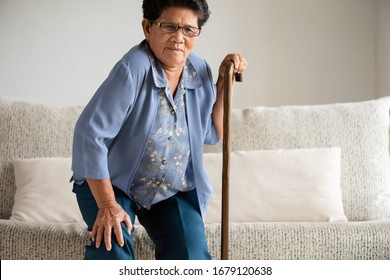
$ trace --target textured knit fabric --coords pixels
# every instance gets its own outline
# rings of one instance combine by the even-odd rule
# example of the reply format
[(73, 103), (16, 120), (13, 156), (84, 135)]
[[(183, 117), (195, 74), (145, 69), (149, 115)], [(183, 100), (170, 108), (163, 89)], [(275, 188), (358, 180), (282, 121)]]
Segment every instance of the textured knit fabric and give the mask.
[[(314, 106), (298, 106), (275, 108), (256, 108), (248, 110), (233, 110), (232, 145), (234, 150), (246, 150), (280, 148), (335, 146), (342, 146), (342, 186), (344, 203), (349, 219), (362, 220), (358, 222), (336, 223), (254, 223), (232, 224), (230, 228), (230, 259), (390, 259), (390, 220), (383, 220), (386, 215), (386, 197), (382, 194), (382, 198), (373, 206), (371, 202), (375, 195), (386, 189), (387, 176), (384, 172), (389, 170), (387, 164), (389, 157), (388, 141), (389, 129), (389, 98), (357, 103)], [(85, 224), (49, 223), (32, 223), (7, 220), (11, 213), (15, 191), (14, 175), (11, 160), (14, 158), (71, 156), (73, 126), (83, 108), (77, 107), (60, 107), (41, 105), (0, 98), (0, 208), (1, 212), (0, 229), (0, 259), (83, 259), (85, 245), (89, 243), (89, 235)], [(144, 229), (138, 225), (134, 233), (134, 245), (138, 259), (154, 259), (154, 248)], [(209, 248), (213, 258), (220, 259), (220, 224), (206, 224), (206, 234)], [(205, 151), (220, 151), (221, 146), (213, 147), (205, 146)], [(378, 217), (377, 221), (366, 221), (366, 217), (371, 218)]]
[[(290, 259), (323, 260), (327, 259), (334, 260), (342, 259), (347, 260), (375, 260), (390, 259), (390, 222), (354, 222), (350, 223), (259, 223), (231, 224), (229, 238), (230, 244), (229, 259), (264, 260)], [(6, 220), (0, 220), (0, 252), (2, 260), (13, 259), (83, 259), (85, 245), (89, 243), (89, 235), (84, 224), (38, 224), (24, 223)], [(144, 228), (137, 226), (133, 235), (135, 249), (138, 259), (149, 260), (154, 260), (154, 247)], [(220, 259), (221, 229), (220, 224), (206, 224), (206, 236), (208, 241), (209, 249), (213, 259)]]
[[(232, 110), (232, 150), (257, 150), (336, 147), (341, 147), (341, 180), (340, 185), (342, 192), (345, 213), (349, 221), (383, 220), (390, 219), (390, 175), (389, 146), (389, 130), (390, 122), (389, 118), (390, 98), (386, 97), (381, 99), (362, 102), (309, 106), (285, 106), (273, 108), (267, 107), (259, 107), (241, 110)], [(205, 152), (220, 151), (220, 147), (206, 147)]]
[(70, 157), (71, 153), (73, 132), (75, 123), (82, 109), (81, 107), (60, 107), (14, 101), (0, 97), (0, 195), (1, 199), (0, 206), (0, 219), (6, 219), (10, 218), (16, 190), (12, 159), (42, 157)]

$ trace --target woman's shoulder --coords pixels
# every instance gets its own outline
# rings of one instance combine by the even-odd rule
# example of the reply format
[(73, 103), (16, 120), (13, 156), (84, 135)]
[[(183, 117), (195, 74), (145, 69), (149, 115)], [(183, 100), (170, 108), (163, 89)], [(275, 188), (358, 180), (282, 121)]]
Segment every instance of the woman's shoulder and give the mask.
[(208, 81), (212, 84), (213, 84), (213, 80), (211, 68), (205, 59), (201, 57), (194, 53), (191, 53), (188, 58), (188, 59), (190, 63), (189, 65), (187, 63), (187, 66), (193, 67), (193, 68), (198, 74), (200, 78), (203, 82)]
[(145, 41), (142, 41), (141, 43), (133, 47), (121, 58), (120, 62), (133, 69), (134, 69), (138, 66), (146, 66), (146, 67), (150, 65), (148, 54), (147, 45)]
[(209, 67), (207, 61), (203, 58), (199, 56), (195, 53), (191, 52), (188, 58), (194, 66), (194, 67), (199, 68), (207, 68)]

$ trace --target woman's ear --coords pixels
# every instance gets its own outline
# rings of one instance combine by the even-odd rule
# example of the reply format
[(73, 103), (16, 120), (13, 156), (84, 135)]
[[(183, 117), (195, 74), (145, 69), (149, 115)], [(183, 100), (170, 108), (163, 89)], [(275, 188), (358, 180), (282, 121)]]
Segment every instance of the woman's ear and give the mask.
[(150, 28), (151, 26), (150, 21), (144, 18), (142, 21), (142, 25), (143, 31), (146, 39), (147, 41), (150, 35)]

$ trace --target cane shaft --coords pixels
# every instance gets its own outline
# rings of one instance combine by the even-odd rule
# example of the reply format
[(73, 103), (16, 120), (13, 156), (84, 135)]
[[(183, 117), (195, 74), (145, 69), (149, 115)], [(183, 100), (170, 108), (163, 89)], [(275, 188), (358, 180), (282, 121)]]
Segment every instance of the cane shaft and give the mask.
[(233, 87), (233, 75), (235, 75), (235, 81), (242, 81), (242, 74), (238, 73), (234, 74), (233, 68), (234, 64), (231, 60), (226, 68), (224, 78), (224, 105), (223, 128), (223, 155), (222, 178), (222, 206), (221, 229), (221, 260), (228, 260), (229, 256), (229, 196), (230, 162), (231, 142), (230, 138), (231, 108), (231, 103)]

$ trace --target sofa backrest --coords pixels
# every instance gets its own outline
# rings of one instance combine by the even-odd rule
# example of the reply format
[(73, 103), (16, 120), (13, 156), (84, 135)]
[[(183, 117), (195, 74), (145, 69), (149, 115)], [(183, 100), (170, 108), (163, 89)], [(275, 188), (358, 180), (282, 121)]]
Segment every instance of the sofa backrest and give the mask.
[[(259, 150), (304, 148), (341, 147), (341, 187), (345, 212), (350, 221), (390, 219), (390, 189), (389, 130), (389, 119), (390, 97), (364, 102), (308, 106), (287, 106), (275, 108), (261, 107), (232, 111), (232, 150)], [(71, 151), (74, 125), (83, 107), (58, 107), (11, 100), (0, 97), (0, 189), (1, 195), (0, 218), (5, 219), (10, 218), (16, 189), (12, 161), (18, 158), (56, 157), (71, 157)], [(204, 146), (204, 152), (221, 152), (221, 144), (214, 146)]]
[(0, 97), (0, 191), (1, 195), (0, 210), (0, 219), (8, 219), (11, 215), (12, 208), (14, 201), (14, 197), (16, 189), (12, 160), (20, 158), (55, 157), (71, 157), (71, 151), (74, 125), (82, 109), (81, 107), (57, 107), (10, 100), (6, 98)]
[[(268, 150), (306, 148), (341, 147), (341, 176), (340, 185), (342, 192), (344, 211), (349, 221), (360, 221), (390, 219), (390, 174), (389, 151), (389, 119), (390, 97), (385, 97), (380, 99), (360, 102), (307, 106), (256, 107), (248, 109), (232, 111), (231, 146), (232, 151), (243, 150)], [(221, 151), (221, 145), (214, 147), (205, 147), (205, 152), (216, 152)]]

